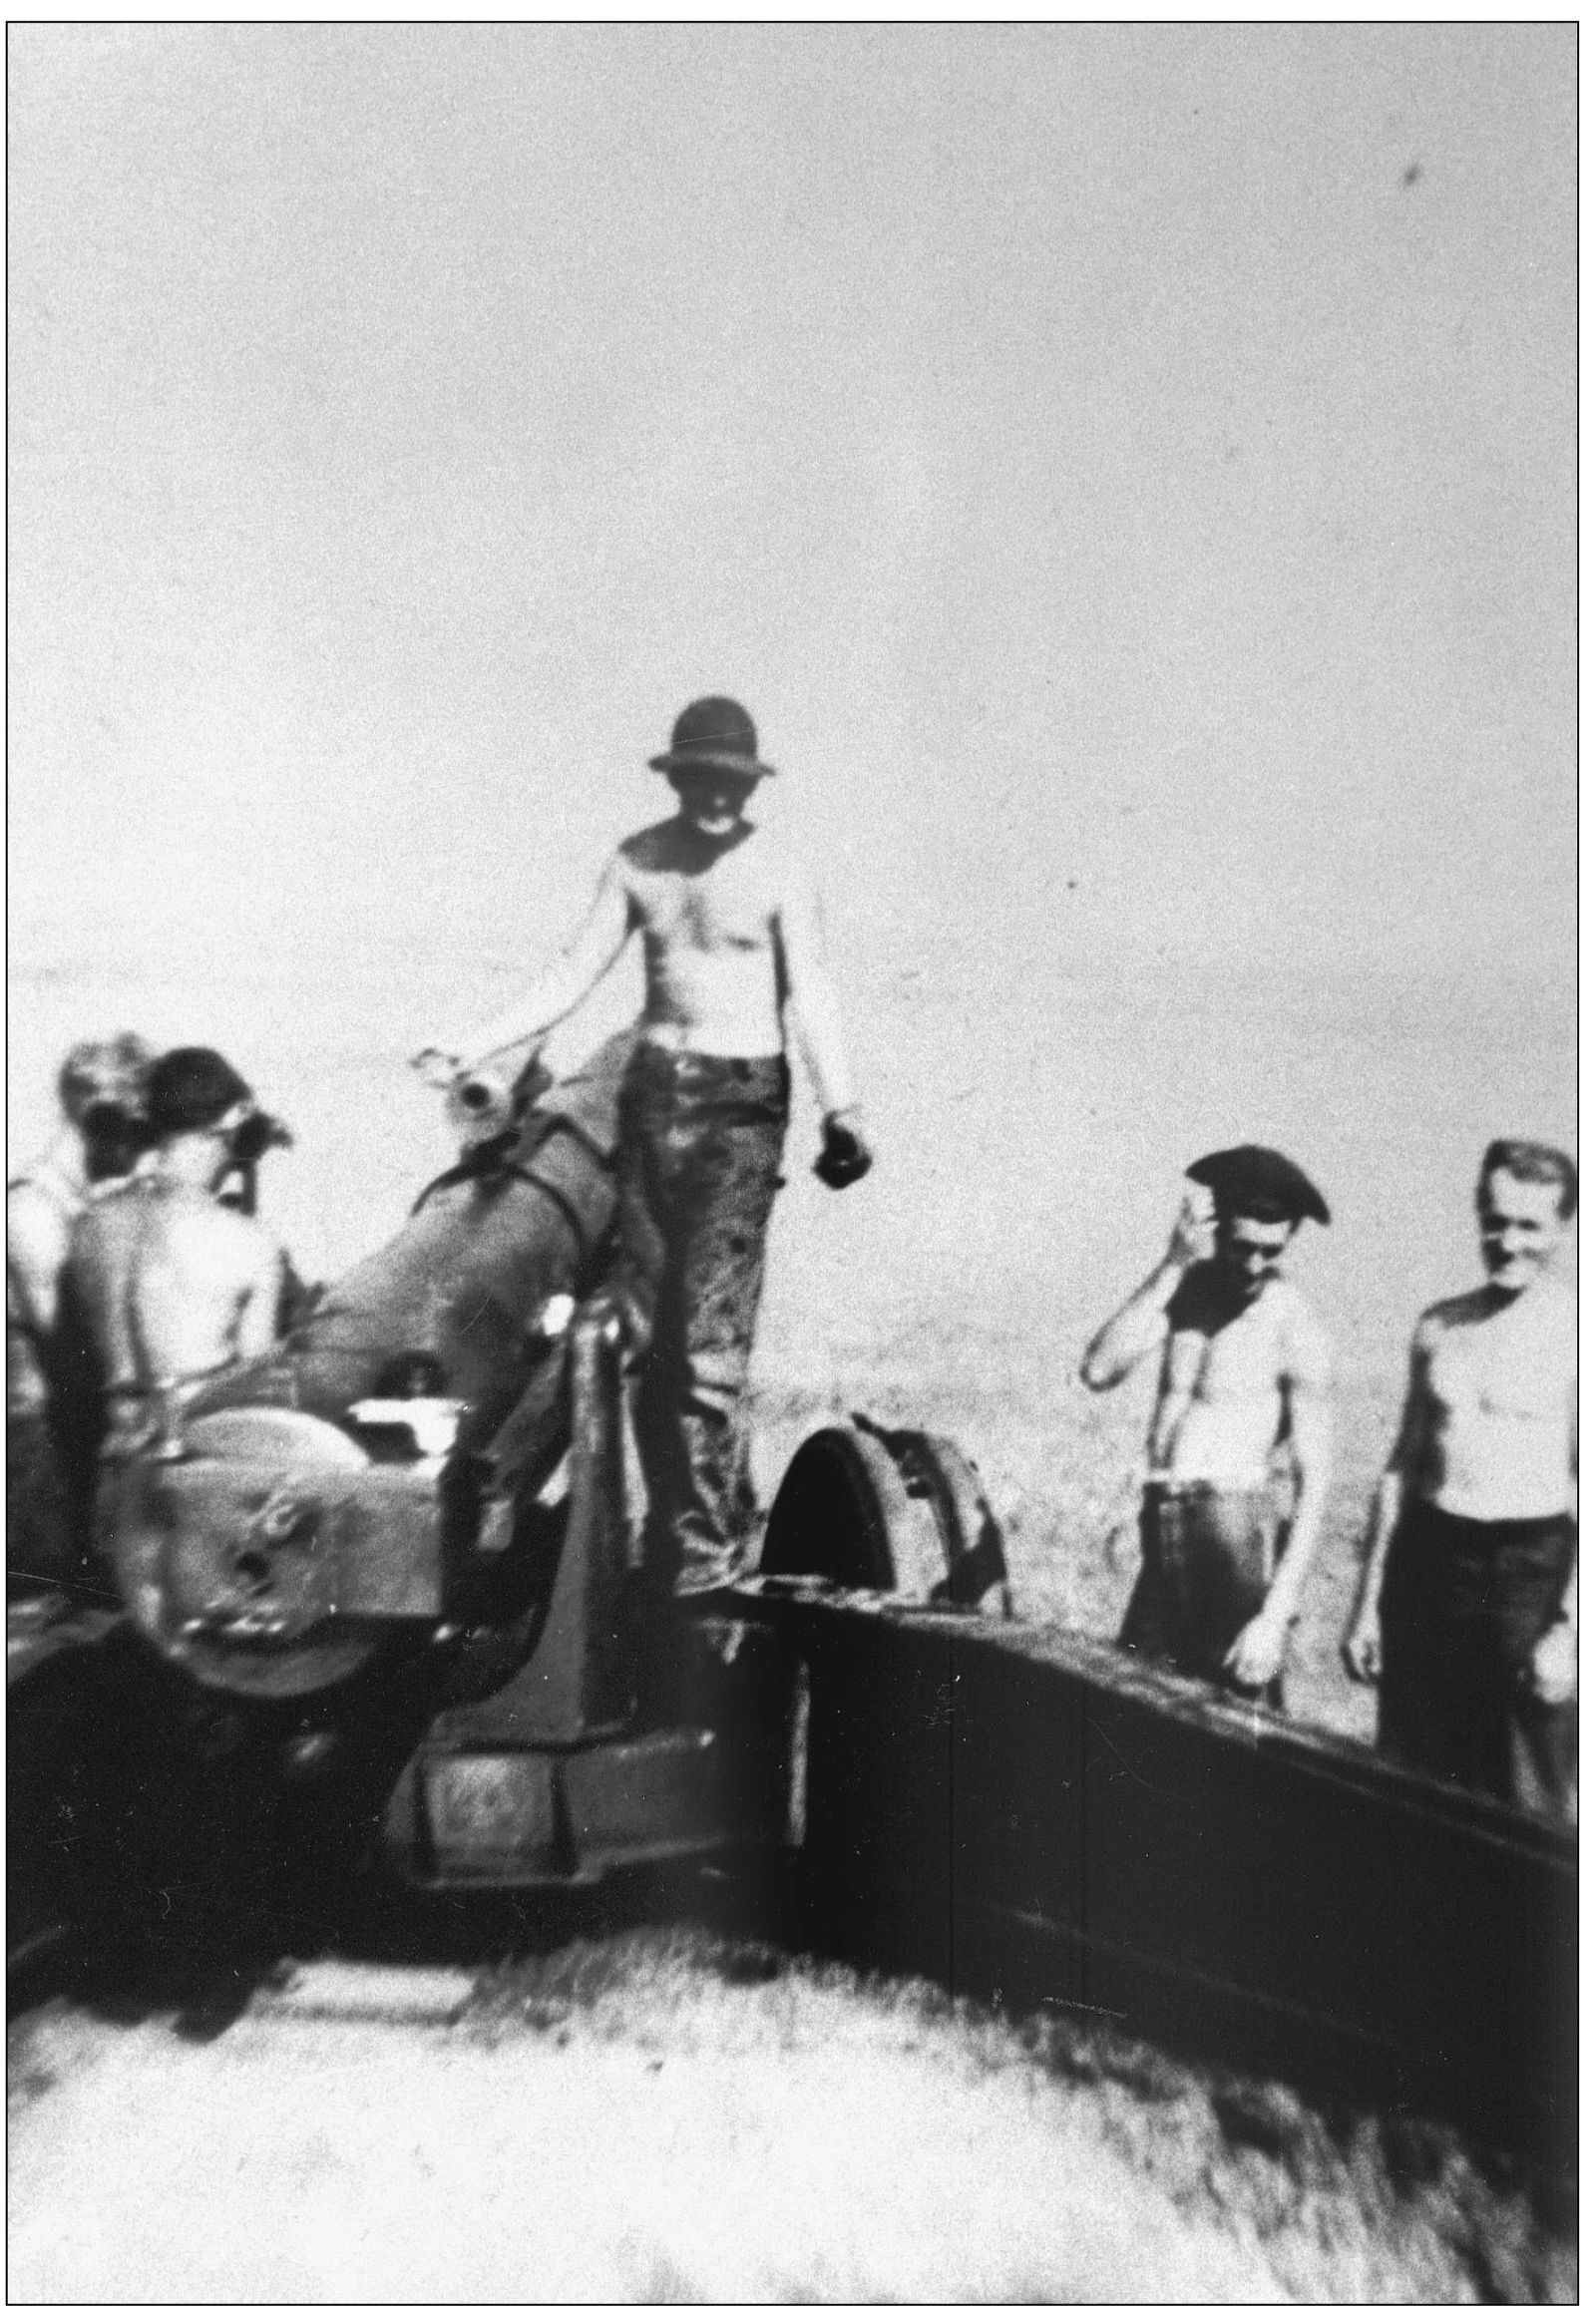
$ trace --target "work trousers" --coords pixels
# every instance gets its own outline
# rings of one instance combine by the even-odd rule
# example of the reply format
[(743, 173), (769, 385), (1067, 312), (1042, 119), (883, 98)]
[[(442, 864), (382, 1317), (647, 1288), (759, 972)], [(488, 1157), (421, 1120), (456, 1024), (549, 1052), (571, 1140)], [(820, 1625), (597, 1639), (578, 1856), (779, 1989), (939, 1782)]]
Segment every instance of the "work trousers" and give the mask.
[[(1171, 1484), (1149, 1483), (1144, 1491), (1140, 1520), (1142, 1566), (1119, 1637), (1120, 1646), (1188, 1675), (1225, 1683), (1224, 1660), (1235, 1639), (1262, 1607), (1274, 1575), (1284, 1533), (1279, 1503), (1266, 1484), (1254, 1489), (1227, 1489), (1198, 1480)], [(1279, 1677), (1266, 1687), (1266, 1701), (1278, 1710), (1284, 1701)]]
[(1381, 1596), (1383, 1662), (1377, 1735), (1378, 1750), (1395, 1761), (1555, 1818), (1571, 1818), (1577, 1757), (1577, 1704), (1549, 1707), (1530, 1687), (1531, 1652), (1557, 1615), (1576, 1545), (1574, 1525), (1568, 1516), (1486, 1522), (1452, 1515), (1421, 1499), (1409, 1498), (1394, 1535)]
[(57, 1444), (42, 1409), (7, 1414), (6, 1559), (8, 1578), (18, 1580), (19, 1591), (72, 1577), (77, 1565), (72, 1495), (60, 1463)]
[(669, 1051), (644, 1040), (629, 1066), (621, 1106), (621, 1174), (627, 1231), (652, 1230), (661, 1258), (651, 1339), (638, 1367), (633, 1406), (638, 1449), (648, 1493), (642, 1557), (648, 1582), (686, 1594), (721, 1585), (744, 1568), (757, 1513), (748, 1467), (746, 1382), (763, 1277), (766, 1228), (777, 1188), (789, 1101), (789, 1071), (784, 1057), (741, 1059)]

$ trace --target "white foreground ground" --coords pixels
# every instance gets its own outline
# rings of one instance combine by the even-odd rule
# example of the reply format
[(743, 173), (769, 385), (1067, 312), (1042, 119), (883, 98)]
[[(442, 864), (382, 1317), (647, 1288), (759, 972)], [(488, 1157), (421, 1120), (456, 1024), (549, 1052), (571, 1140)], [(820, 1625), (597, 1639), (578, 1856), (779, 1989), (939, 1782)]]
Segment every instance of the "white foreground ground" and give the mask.
[(998, 2022), (957, 2010), (924, 1989), (877, 1986), (775, 1958), (740, 1977), (735, 1956), (687, 1933), (642, 1932), (621, 1949), (590, 1947), (481, 1982), (462, 1971), (307, 1966), (256, 1992), (239, 2019), (209, 2042), (188, 2038), (170, 2010), (122, 2020), (54, 2003), (11, 2029), (10, 2299), (26, 2302), (95, 2300), (1073, 2299), (1460, 2298), (1560, 2293), (1569, 2270), (1534, 2247), (1521, 2203), (1492, 2199), (1458, 2156), (1442, 2150), (1416, 2195), (1400, 2200), (1367, 2139), (1338, 2150), (1286, 2093), (1264, 2093), (1239, 2133), (1198, 2078), (1144, 2052), (1062, 2066)]
[(868, 2012), (778, 2059), (765, 2043), (672, 2053), (642, 2035), (571, 2049), (558, 2033), (525, 2033), (494, 2041), (445, 2023), (402, 2023), (414, 2006), (465, 2001), (469, 1981), (427, 1972), (393, 1996), (401, 2022), (284, 2016), (267, 2000), (211, 2045), (186, 2044), (158, 2021), (123, 2034), (81, 2014), (52, 2017), (37, 2046), (58, 2080), (14, 2120), (10, 2296), (14, 2299), (359, 2300), (994, 2297), (1270, 2299), (1282, 2295), (1259, 2252), (1196, 2229), (1071, 2120), (1068, 2102), (1010, 2073), (975, 2090), (944, 2056), (910, 2058), (901, 2043), (878, 2041)]

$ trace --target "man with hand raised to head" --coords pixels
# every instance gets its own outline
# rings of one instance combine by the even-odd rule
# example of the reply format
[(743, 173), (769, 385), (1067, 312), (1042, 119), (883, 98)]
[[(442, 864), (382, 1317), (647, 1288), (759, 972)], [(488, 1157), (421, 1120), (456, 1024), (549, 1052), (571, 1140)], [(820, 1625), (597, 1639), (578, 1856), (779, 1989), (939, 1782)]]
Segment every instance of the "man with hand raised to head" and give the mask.
[[(1192, 1184), (1161, 1262), (1090, 1343), (1080, 1373), (1088, 1388), (1106, 1390), (1156, 1351), (1162, 1355), (1140, 1523), (1143, 1563), (1120, 1635), (1122, 1647), (1281, 1705), (1283, 1662), (1323, 1519), (1331, 1455), (1330, 1348), (1317, 1315), (1281, 1267), (1303, 1218), (1329, 1224), (1325, 1199), (1297, 1165), (1271, 1148), (1245, 1145), (1203, 1157), (1185, 1172)], [(1284, 1464), (1293, 1494), (1283, 1501), (1276, 1477)]]
[(759, 758), (754, 721), (733, 699), (711, 695), (693, 702), (676, 718), (669, 747), (650, 762), (676, 793), (676, 812), (624, 840), (604, 866), (592, 908), (572, 942), (520, 1000), (450, 1050), (435, 1043), (417, 1061), (471, 1071), (499, 1052), (540, 1039), (581, 1003), (637, 933), (642, 944), (646, 991), (639, 1038), (621, 1101), (621, 1175), (632, 1219), (642, 1219), (664, 1251), (651, 1340), (642, 1360), (636, 1403), (637, 1442), (649, 1494), (643, 1558), (650, 1583), (685, 1594), (713, 1590), (742, 1569), (755, 1515), (747, 1462), (745, 1387), (763, 1274), (764, 1246), (787, 1122), (789, 1025), (807, 1062), (823, 1118), (818, 1174), (835, 1189), (860, 1179), (872, 1164), (845, 1052), (836, 993), (825, 958), (818, 903), (808, 874), (782, 841), (746, 814), (760, 781), (775, 772)]

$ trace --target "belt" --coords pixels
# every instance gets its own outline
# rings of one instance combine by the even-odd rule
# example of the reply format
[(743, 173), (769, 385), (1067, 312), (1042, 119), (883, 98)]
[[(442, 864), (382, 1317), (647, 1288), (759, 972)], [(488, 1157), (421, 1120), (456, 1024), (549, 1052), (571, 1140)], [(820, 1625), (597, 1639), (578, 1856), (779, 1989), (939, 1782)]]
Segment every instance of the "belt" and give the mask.
[(1260, 1495), (1269, 1488), (1267, 1476), (1235, 1477), (1182, 1477), (1155, 1472), (1147, 1475), (1144, 1487), (1170, 1497), (1216, 1495)]
[(654, 1065), (667, 1070), (677, 1079), (690, 1079), (695, 1075), (748, 1083), (777, 1080), (784, 1072), (788, 1061), (783, 1052), (771, 1052), (751, 1057), (675, 1048), (645, 1036), (639, 1045), (641, 1054)]

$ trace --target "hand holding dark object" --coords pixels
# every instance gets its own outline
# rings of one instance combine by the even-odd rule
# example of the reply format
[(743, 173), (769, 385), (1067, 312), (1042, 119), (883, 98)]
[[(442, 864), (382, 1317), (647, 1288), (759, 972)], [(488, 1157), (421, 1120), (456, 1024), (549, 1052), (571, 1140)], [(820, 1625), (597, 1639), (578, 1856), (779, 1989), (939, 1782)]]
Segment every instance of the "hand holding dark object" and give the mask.
[(234, 1164), (239, 1167), (252, 1167), (273, 1147), (289, 1148), (293, 1143), (292, 1133), (279, 1118), (253, 1107), (231, 1132), (229, 1142)]
[(825, 1115), (822, 1124), (822, 1151), (814, 1166), (814, 1173), (832, 1190), (842, 1190), (864, 1177), (873, 1166), (873, 1156), (859, 1124), (857, 1107)]
[(231, 1158), (215, 1188), (216, 1200), (250, 1218), (256, 1213), (258, 1194), (258, 1165), (267, 1150), (277, 1147), (291, 1147), (294, 1141), (290, 1130), (278, 1117), (252, 1107), (229, 1134), (228, 1147)]

